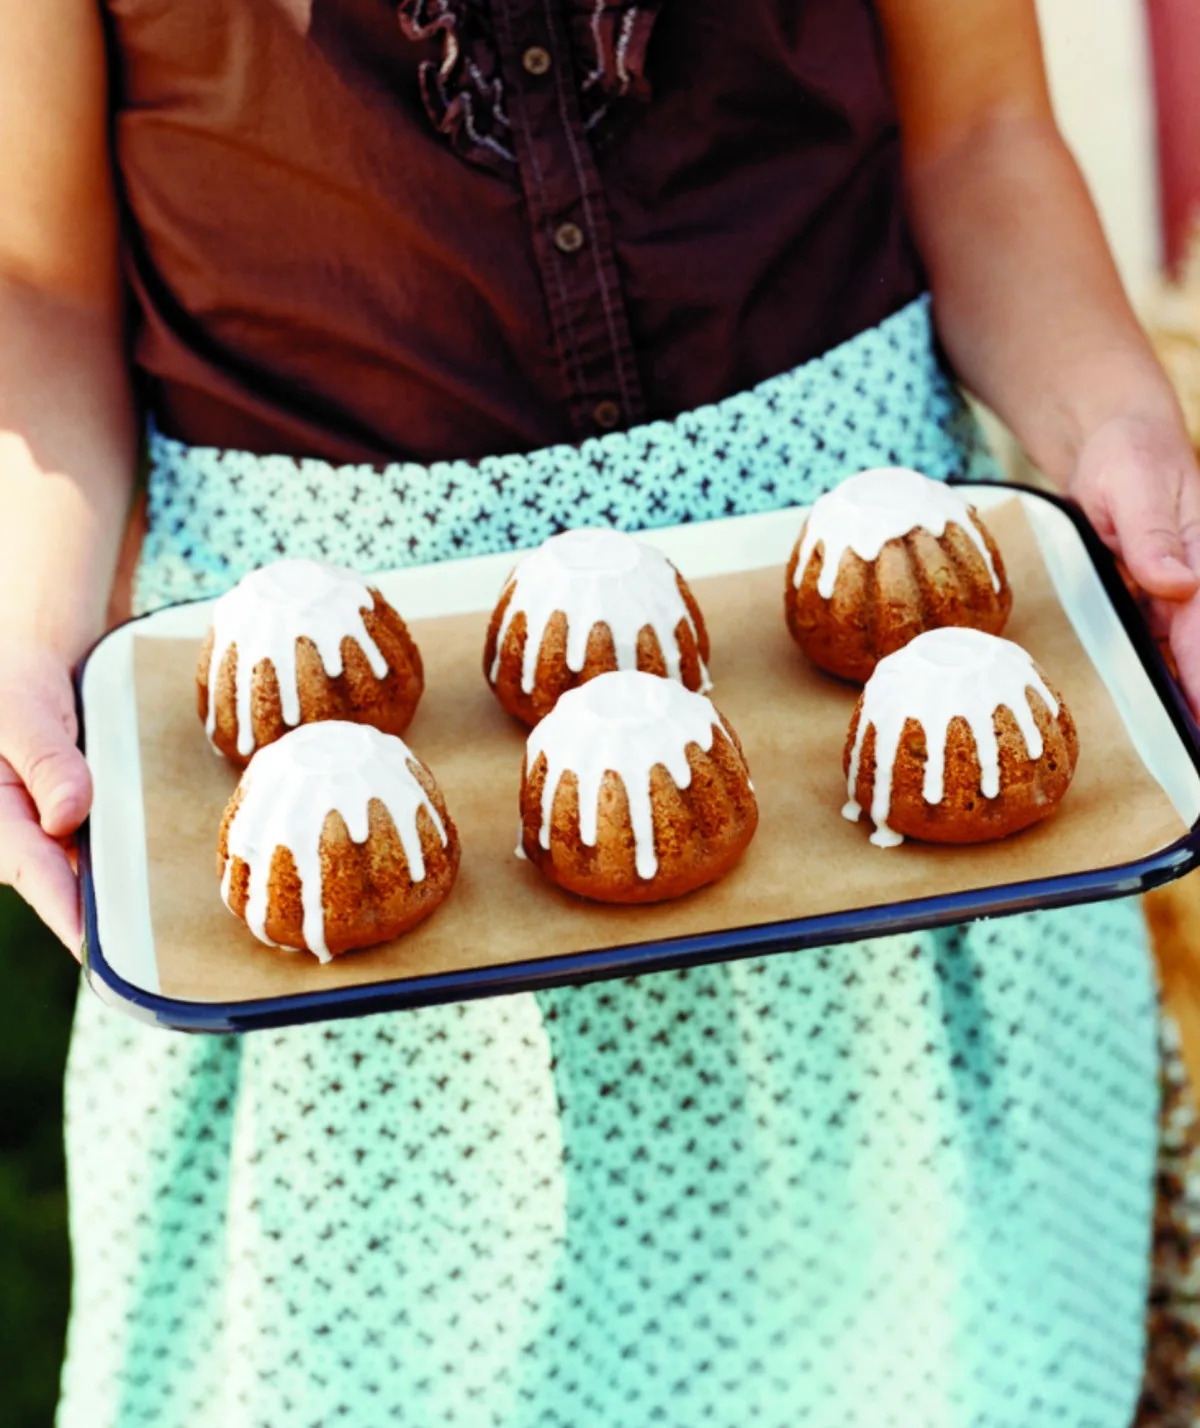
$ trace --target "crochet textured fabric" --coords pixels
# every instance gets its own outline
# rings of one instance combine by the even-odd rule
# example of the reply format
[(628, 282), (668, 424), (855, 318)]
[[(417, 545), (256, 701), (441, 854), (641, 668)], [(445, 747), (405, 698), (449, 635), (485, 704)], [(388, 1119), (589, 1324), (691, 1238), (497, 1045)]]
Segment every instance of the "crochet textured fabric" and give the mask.
[[(1141, 1383), (1158, 1107), (1155, 998), (1139, 909), (1130, 901), (498, 1000), (224, 1039), (189, 1038), (142, 1027), (83, 997), (68, 1078), (68, 1129), (77, 1284), (59, 1428), (336, 1428), (575, 1428), (797, 1428), (1126, 1427)], [(569, 524), (658, 525), (807, 501), (860, 465), (910, 462), (938, 476), (985, 471), (984, 451), (936, 358), (923, 302), (818, 362), (710, 409), (575, 447), (468, 465), (342, 469), (152, 442), (151, 531), (137, 586), (143, 606), (222, 590), (252, 565), (287, 551), (371, 568), (528, 545)]]

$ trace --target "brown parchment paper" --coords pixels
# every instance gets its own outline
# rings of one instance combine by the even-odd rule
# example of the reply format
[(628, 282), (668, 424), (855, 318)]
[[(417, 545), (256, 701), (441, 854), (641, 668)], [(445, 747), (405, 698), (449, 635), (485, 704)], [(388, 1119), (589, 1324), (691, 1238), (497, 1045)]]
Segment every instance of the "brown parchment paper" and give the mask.
[(141, 637), (135, 643), (135, 669), (152, 921), (163, 994), (192, 1001), (238, 1001), (461, 969), (789, 919), (1115, 865), (1163, 848), (1187, 830), (1135, 751), (1104, 684), (1080, 645), (1059, 603), (1020, 505), (1012, 501), (987, 517), (1008, 565), (1016, 605), (1006, 634), (1030, 650), (1062, 691), (1078, 723), (1082, 757), (1074, 782), (1057, 816), (1013, 839), (973, 848), (932, 847), (909, 841), (897, 850), (879, 850), (868, 843), (869, 823), (851, 824), (839, 815), (845, 795), (840, 756), (857, 693), (813, 670), (792, 644), (782, 618), (782, 568), (693, 581), (711, 633), (713, 699), (742, 737), (760, 801), (760, 829), (742, 865), (724, 881), (674, 903), (636, 909), (595, 906), (552, 888), (514, 854), (524, 731), (497, 707), (480, 671), (487, 613), (412, 622), (426, 664), (427, 690), (406, 739), (438, 777), (462, 838), (462, 870), (450, 898), (434, 917), (398, 942), (341, 957), (324, 967), (310, 956), (263, 947), (221, 903), (215, 864), (216, 829), (237, 777), (209, 748), (196, 712), (193, 681), (197, 642)]

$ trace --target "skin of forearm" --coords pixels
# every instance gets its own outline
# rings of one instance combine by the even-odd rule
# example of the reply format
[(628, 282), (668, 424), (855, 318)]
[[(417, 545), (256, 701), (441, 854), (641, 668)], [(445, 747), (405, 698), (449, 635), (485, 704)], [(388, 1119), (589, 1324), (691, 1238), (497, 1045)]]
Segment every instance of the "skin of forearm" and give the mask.
[(128, 365), (119, 325), (108, 305), (94, 306), (60, 298), (0, 273), (0, 640), (31, 640), (74, 661), (101, 632), (131, 498), (136, 462), (136, 426)]
[(1109, 420), (1124, 415), (1174, 423), (1180, 420), (1175, 398), (1128, 303), (1079, 168), (1051, 121), (999, 118), (970, 132), (937, 156), (908, 164), (907, 183), (914, 229), (930, 275), (938, 329), (950, 358), (963, 382), (1010, 426), (1036, 464), (1064, 487), (1085, 441)]

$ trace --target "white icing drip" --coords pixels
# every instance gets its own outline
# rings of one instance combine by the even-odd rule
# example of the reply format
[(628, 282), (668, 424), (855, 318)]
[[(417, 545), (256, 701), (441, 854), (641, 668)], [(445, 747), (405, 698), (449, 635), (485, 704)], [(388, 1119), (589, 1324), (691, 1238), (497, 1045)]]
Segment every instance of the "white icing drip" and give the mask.
[[(549, 622), (557, 610), (567, 617), (566, 665), (575, 674), (583, 670), (590, 630), (603, 621), (611, 632), (618, 670), (636, 670), (638, 634), (648, 625), (654, 630), (671, 680), (681, 680), (681, 654), (675, 631), (682, 620), (700, 640), (678, 585), (677, 572), (661, 552), (621, 532), (602, 528), (573, 530), (550, 538), (520, 562), (505, 586), (513, 591), (499, 629), (489, 682), (496, 684), (506, 635), (517, 613), (525, 614), (526, 632), (522, 671), (522, 690), (529, 695), (534, 689), (538, 658)], [(712, 687), (701, 661), (701, 684), (704, 691)]]
[(941, 539), (948, 523), (956, 523), (979, 550), (988, 570), (994, 590), (1000, 592), (1000, 582), (988, 545), (971, 517), (969, 505), (954, 488), (907, 468), (876, 468), (858, 473), (816, 500), (808, 516), (793, 581), (798, 588), (818, 543), (824, 548), (817, 592), (826, 600), (832, 598), (842, 557), (850, 549), (867, 563), (876, 560), (887, 541), (902, 538), (918, 527)]
[(618, 774), (625, 789), (635, 844), (635, 867), (640, 878), (651, 880), (657, 871), (650, 778), (653, 767), (662, 764), (678, 788), (687, 789), (692, 776), (686, 750), (693, 742), (707, 753), (713, 746), (714, 726), (722, 726), (721, 717), (707, 697), (687, 690), (680, 684), (638, 671), (608, 672), (561, 696), (553, 711), (532, 731), (527, 742), (527, 769), (531, 772), (540, 754), (546, 755), (547, 767), (541, 806), (540, 845), (549, 850), (554, 797), (564, 773), (573, 772), (577, 780), (580, 840), (587, 846), (597, 845), (600, 790), (606, 771)]
[(1035, 690), (1055, 717), (1060, 707), (1026, 651), (1014, 643), (970, 628), (946, 627), (920, 634), (902, 649), (881, 660), (866, 685), (847, 778), (848, 798), (842, 815), (856, 822), (862, 811), (855, 797), (862, 748), (868, 727), (875, 728), (875, 767), (870, 814), (876, 828), (870, 841), (883, 848), (901, 844), (904, 838), (888, 826), (894, 766), (906, 720), (918, 720), (924, 732), (927, 752), (922, 795), (929, 805), (941, 802), (944, 792), (946, 734), (953, 719), (960, 716), (969, 726), (980, 762), (982, 796), (995, 799), (1000, 793), (999, 749), (992, 718), (1001, 704), (1011, 710), (1023, 736), (1030, 760), (1041, 758), (1044, 745), (1026, 691)]
[(362, 613), (375, 607), (370, 587), (351, 571), (309, 560), (285, 559), (254, 570), (215, 603), (213, 613), (214, 642), (209, 668), (207, 731), (211, 743), (215, 731), (217, 678), (230, 645), (237, 645), (235, 688), (238, 754), (247, 758), (255, 748), (251, 709), (253, 672), (264, 658), (272, 663), (278, 682), (283, 719), (290, 727), (300, 724), (301, 714), (296, 668), (296, 641), (303, 635), (314, 643), (330, 679), (343, 674), (342, 641), (348, 636), (360, 646), (377, 679), (387, 674), (387, 662), (367, 630)]
[(387, 808), (403, 848), (412, 882), (422, 882), (426, 871), (416, 817), (423, 807), (445, 845), (448, 834), (434, 805), (408, 765), (415, 757), (401, 739), (368, 726), (342, 721), (322, 721), (297, 728), (258, 752), (241, 779), (242, 800), (228, 831), (228, 858), (222, 880), (222, 897), (228, 907), (233, 858), (244, 860), (250, 871), (245, 921), (256, 937), (273, 946), (265, 931), (271, 861), (279, 846), (291, 851), (301, 883), (304, 942), (322, 963), (331, 960), (325, 937), (320, 845), (326, 818), (334, 810), (342, 816), (352, 841), (362, 844), (370, 836), (369, 803), (376, 798)]

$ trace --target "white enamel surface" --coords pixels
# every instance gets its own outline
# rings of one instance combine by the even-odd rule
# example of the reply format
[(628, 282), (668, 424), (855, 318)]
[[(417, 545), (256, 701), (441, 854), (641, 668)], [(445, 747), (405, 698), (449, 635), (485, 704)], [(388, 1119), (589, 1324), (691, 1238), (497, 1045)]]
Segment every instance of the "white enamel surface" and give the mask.
[[(214, 601), (172, 607), (113, 631), (90, 656), (82, 681), (82, 709), (96, 797), (90, 821), (98, 935), (106, 959), (117, 975), (146, 992), (159, 992), (145, 859), (134, 851), (145, 848), (146, 834), (141, 789), (133, 663), (134, 638), (202, 639), (210, 624)], [(985, 485), (958, 488), (981, 513), (1015, 498), (1021, 501), (1063, 605), (1081, 641), (1108, 688), (1142, 760), (1189, 827), (1200, 818), (1200, 778), (1112, 608), (1070, 517), (1039, 498)], [(658, 548), (691, 579), (786, 565), (807, 511), (797, 508), (640, 533), (639, 540)], [(411, 620), (466, 613), (489, 614), (514, 562), (511, 551), (389, 572), (371, 578), (371, 585)]]
[(866, 730), (875, 729), (875, 766), (870, 813), (875, 829), (870, 840), (879, 847), (897, 846), (904, 838), (888, 826), (894, 766), (906, 721), (917, 720), (924, 731), (927, 751), (922, 792), (924, 801), (934, 806), (943, 800), (946, 740), (951, 722), (958, 717), (966, 722), (974, 740), (981, 771), (981, 794), (990, 799), (1000, 794), (999, 747), (992, 718), (997, 710), (1006, 705), (1016, 719), (1030, 759), (1040, 759), (1044, 743), (1032, 712), (1027, 690), (1036, 690), (1054, 716), (1059, 706), (1025, 649), (1012, 642), (970, 628), (942, 628), (920, 634), (905, 647), (881, 660), (864, 688), (862, 708), (848, 774), (848, 800), (842, 814), (856, 822), (862, 811), (854, 796)]
[(619, 775), (627, 796), (635, 845), (635, 864), (638, 875), (647, 881), (656, 875), (658, 863), (654, 842), (650, 774), (655, 765), (663, 765), (678, 788), (686, 789), (692, 780), (686, 750), (692, 742), (708, 753), (721, 718), (708, 698), (669, 680), (635, 670), (606, 673), (564, 694), (553, 709), (532, 732), (527, 740), (526, 766), (529, 771), (543, 753), (548, 763), (542, 799), (541, 847), (549, 850), (553, 801), (563, 775), (571, 771), (577, 779), (580, 838), (585, 845), (594, 847), (597, 843), (599, 796), (606, 771)]
[(999, 591), (1001, 585), (986, 543), (971, 518), (967, 502), (957, 489), (908, 468), (877, 468), (858, 473), (818, 499), (812, 507), (804, 532), (793, 583), (798, 587), (819, 542), (822, 546), (822, 561), (818, 579), (818, 592), (826, 601), (833, 596), (841, 560), (848, 549), (867, 562), (876, 560), (887, 541), (901, 538), (920, 527), (940, 539), (948, 523), (956, 523), (977, 547), (988, 569), (994, 589)]
[(377, 798), (389, 812), (402, 845), (413, 882), (422, 882), (426, 872), (416, 815), (424, 808), (445, 844), (446, 832), (439, 814), (408, 765), (415, 757), (402, 740), (368, 726), (340, 721), (322, 721), (300, 727), (259, 751), (241, 779), (243, 798), (228, 830), (228, 859), (220, 891), (227, 906), (234, 857), (249, 865), (249, 882), (245, 921), (256, 937), (273, 946), (265, 931), (270, 865), (277, 848), (284, 847), (291, 851), (301, 883), (304, 941), (321, 962), (331, 960), (325, 937), (320, 842), (326, 819), (333, 810), (340, 814), (354, 843), (365, 843), (369, 835), (369, 803)]
[[(688, 608), (679, 591), (676, 571), (659, 549), (615, 530), (586, 528), (553, 536), (520, 562), (511, 575), (512, 593), (500, 627), (489, 680), (496, 683), (505, 639), (517, 613), (525, 615), (526, 631), (522, 670), (522, 690), (529, 695), (534, 689), (539, 654), (551, 617), (560, 610), (567, 619), (566, 664), (571, 671), (578, 674), (585, 666), (588, 638), (595, 625), (603, 621), (611, 632), (618, 670), (636, 670), (638, 635), (647, 625), (654, 631), (671, 679), (681, 680), (681, 656), (676, 631), (682, 621), (696, 633)], [(702, 688), (710, 688), (702, 663)]]
[(377, 679), (388, 673), (386, 661), (367, 631), (362, 612), (374, 607), (369, 585), (352, 571), (310, 560), (284, 559), (254, 570), (212, 605), (214, 642), (209, 669), (209, 698), (206, 729), (211, 742), (215, 727), (217, 675), (230, 646), (237, 644), (235, 688), (239, 754), (248, 758), (255, 746), (251, 714), (252, 674), (262, 660), (269, 660), (276, 671), (284, 722), (293, 727), (300, 723), (301, 714), (296, 665), (296, 641), (304, 635), (314, 643), (330, 679), (343, 674), (342, 641), (348, 636), (361, 647)]

